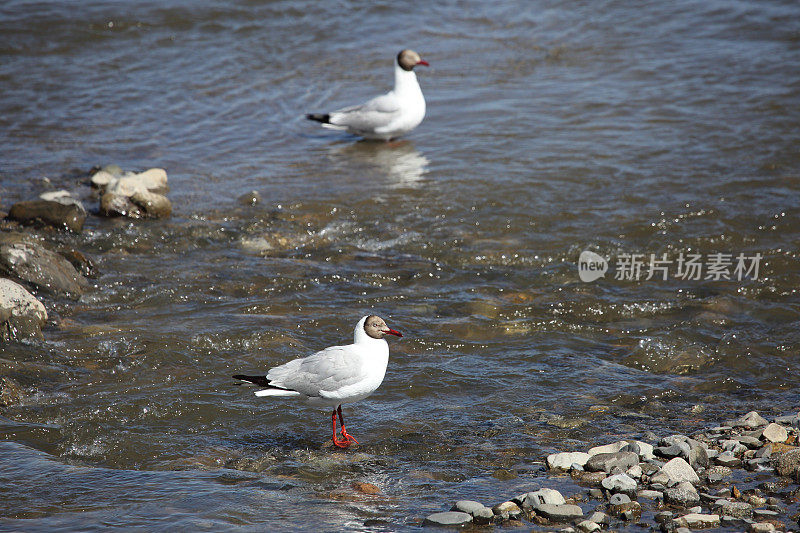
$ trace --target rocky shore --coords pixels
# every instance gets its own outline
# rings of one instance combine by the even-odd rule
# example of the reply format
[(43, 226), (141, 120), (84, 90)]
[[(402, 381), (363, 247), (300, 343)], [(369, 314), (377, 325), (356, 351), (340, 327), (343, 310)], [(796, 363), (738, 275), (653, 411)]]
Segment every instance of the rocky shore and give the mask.
[(754, 411), (739, 418), (691, 435), (672, 435), (659, 438), (652, 433), (639, 440), (624, 440), (582, 451), (568, 451), (550, 454), (545, 458), (550, 477), (568, 476), (586, 490), (565, 497), (557, 490), (543, 486), (490, 505), (468, 500), (456, 501), (450, 509), (428, 516), (422, 523), (427, 526), (470, 528), (533, 524), (535, 530), (588, 533), (606, 530), (629, 529), (684, 533), (691, 530), (722, 529), (755, 533), (798, 530), (800, 491), (800, 449), (798, 440), (800, 415), (784, 416), (768, 421)]
[(12, 205), (3, 220), (0, 235), (0, 342), (42, 339), (41, 329), (49, 318), (40, 297), (78, 299), (90, 283), (86, 279), (95, 275), (93, 262), (80, 251), (65, 245), (51, 236), (58, 232), (78, 233), (82, 231), (88, 216), (140, 218), (163, 218), (171, 215), (172, 205), (165, 195), (168, 189), (166, 172), (159, 168), (152, 168), (143, 172), (125, 172), (115, 164), (89, 172), (91, 188), (87, 187), (88, 196), (98, 201), (98, 209), (89, 212), (71, 191), (61, 190), (45, 192), (36, 199), (21, 201)]

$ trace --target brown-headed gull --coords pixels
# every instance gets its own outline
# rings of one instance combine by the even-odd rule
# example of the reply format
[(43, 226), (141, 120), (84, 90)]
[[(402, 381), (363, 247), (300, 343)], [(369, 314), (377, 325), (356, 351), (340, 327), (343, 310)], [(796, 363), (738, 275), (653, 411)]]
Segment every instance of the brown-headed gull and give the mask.
[[(300, 397), (310, 405), (318, 407), (333, 408), (332, 415), (333, 442), (337, 447), (346, 448), (352, 443), (359, 443), (346, 431), (340, 405), (358, 401), (367, 397), (377, 389), (383, 381), (388, 362), (389, 348), (384, 336), (389, 335), (403, 336), (398, 332), (388, 327), (383, 319), (375, 315), (361, 317), (355, 328), (353, 344), (342, 346), (332, 346), (307, 357), (295, 359), (269, 370), (266, 375), (233, 375), (234, 378), (266, 388), (255, 392), (255, 396), (288, 397)], [(337, 435), (336, 419), (338, 415), (341, 426), (341, 440)]]
[(416, 52), (407, 49), (401, 51), (397, 56), (394, 70), (395, 76), (395, 84), (393, 90), (386, 94), (372, 99), (363, 104), (323, 114), (306, 114), (307, 118), (321, 123), (324, 128), (340, 130), (369, 139), (389, 141), (411, 131), (421, 123), (425, 115), (426, 107), (424, 98), (413, 69), (418, 65), (430, 66)]

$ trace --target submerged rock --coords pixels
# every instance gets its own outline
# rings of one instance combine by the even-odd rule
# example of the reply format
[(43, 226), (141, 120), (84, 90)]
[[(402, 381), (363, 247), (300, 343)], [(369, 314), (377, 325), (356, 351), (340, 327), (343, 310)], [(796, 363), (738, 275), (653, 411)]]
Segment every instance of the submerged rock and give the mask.
[(22, 286), (11, 280), (4, 278), (0, 278), (0, 341), (6, 342), (20, 340), (26, 338), (42, 338), (41, 329), (47, 319), (47, 314), (44, 306)]
[(80, 204), (67, 204), (57, 201), (43, 200), (22, 201), (13, 205), (8, 214), (8, 218), (26, 225), (49, 226), (61, 229), (65, 229), (76, 233), (81, 231), (86, 218), (86, 213)]

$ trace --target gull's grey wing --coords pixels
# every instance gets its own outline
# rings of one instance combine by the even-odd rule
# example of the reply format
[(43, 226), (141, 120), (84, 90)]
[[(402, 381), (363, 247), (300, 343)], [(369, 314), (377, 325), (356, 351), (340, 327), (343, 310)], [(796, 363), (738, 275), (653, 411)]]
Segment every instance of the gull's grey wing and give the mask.
[(273, 368), (268, 372), (267, 377), (272, 385), (296, 391), (311, 397), (324, 397), (326, 392), (356, 383), (363, 379), (361, 359), (351, 345), (330, 347), (305, 358), (293, 360), (283, 365)]
[(400, 104), (392, 93), (387, 94), (377, 97), (361, 105), (344, 108), (330, 113), (330, 124), (358, 131), (372, 131), (388, 124), (400, 113)]

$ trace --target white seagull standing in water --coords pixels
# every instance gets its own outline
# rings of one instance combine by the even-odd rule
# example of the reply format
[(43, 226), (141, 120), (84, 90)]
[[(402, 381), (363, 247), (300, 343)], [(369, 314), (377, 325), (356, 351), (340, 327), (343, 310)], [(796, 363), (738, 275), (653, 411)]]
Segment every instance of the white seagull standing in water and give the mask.
[[(304, 358), (298, 358), (269, 370), (265, 376), (236, 374), (234, 378), (267, 388), (255, 392), (255, 396), (300, 397), (312, 406), (332, 408), (333, 443), (340, 448), (346, 448), (352, 443), (359, 443), (346, 431), (340, 405), (358, 401), (367, 397), (379, 387), (383, 380), (388, 363), (389, 348), (384, 336), (389, 335), (402, 336), (398, 331), (388, 328), (384, 320), (375, 315), (361, 317), (354, 331), (354, 344), (330, 347)], [(337, 435), (336, 419), (338, 415), (341, 426), (341, 440)]]
[(416, 52), (407, 49), (401, 51), (397, 56), (394, 70), (395, 76), (395, 84), (393, 90), (386, 94), (372, 99), (363, 104), (345, 108), (325, 114), (306, 114), (307, 118), (322, 123), (322, 127), (343, 131), (369, 139), (389, 141), (411, 131), (421, 123), (425, 115), (426, 107), (424, 98), (413, 69), (418, 65), (430, 66)]

